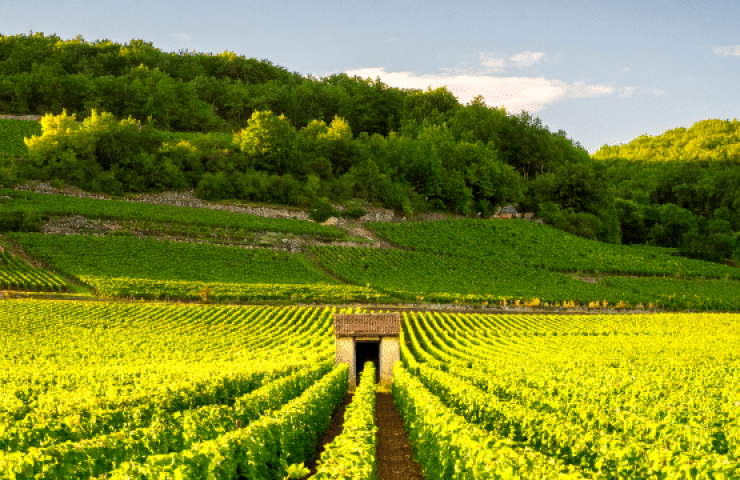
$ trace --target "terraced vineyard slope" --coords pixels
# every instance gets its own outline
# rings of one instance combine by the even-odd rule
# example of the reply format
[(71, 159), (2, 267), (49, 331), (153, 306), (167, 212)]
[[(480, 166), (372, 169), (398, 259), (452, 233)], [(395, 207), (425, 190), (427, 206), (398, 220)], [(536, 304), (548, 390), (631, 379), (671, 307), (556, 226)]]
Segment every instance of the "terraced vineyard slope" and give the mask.
[(309, 250), (320, 264), (343, 280), (368, 287), (408, 301), (580, 306), (657, 307), (683, 309), (740, 309), (740, 269), (726, 265), (675, 256), (655, 248), (606, 244), (568, 234), (548, 226), (519, 220), (495, 220), (448, 220), (425, 222), (384, 223), (374, 222), (366, 225), (379, 236), (397, 246), (394, 250), (360, 248), (351, 250), (328, 246), (318, 246)]
[(659, 249), (642, 248), (638, 246), (616, 245), (591, 240), (567, 233), (550, 226), (525, 221), (481, 220), (447, 220), (449, 221), (393, 223), (368, 223), (367, 227), (383, 238), (403, 247), (414, 251), (459, 256), (493, 258), (500, 261), (561, 272), (615, 273), (651, 276), (681, 275), (687, 277), (729, 278), (740, 279), (740, 269), (725, 265), (661, 253)]
[(41, 269), (34, 268), (21, 259), (4, 251), (0, 251), (0, 288), (7, 289), (21, 290), (62, 291), (67, 287), (66, 282), (56, 275), (47, 272)]
[(301, 255), (263, 249), (246, 249), (200, 244), (168, 242), (129, 236), (110, 236), (102, 237), (78, 235), (67, 236), (32, 233), (12, 233), (8, 236), (22, 246), (26, 252), (44, 261), (58, 271), (95, 288), (98, 294), (106, 296), (158, 299), (176, 298), (199, 300), (206, 294), (207, 300), (238, 302), (260, 300), (289, 300), (334, 302), (339, 301), (384, 299), (388, 296), (362, 286), (342, 284), (321, 270)]

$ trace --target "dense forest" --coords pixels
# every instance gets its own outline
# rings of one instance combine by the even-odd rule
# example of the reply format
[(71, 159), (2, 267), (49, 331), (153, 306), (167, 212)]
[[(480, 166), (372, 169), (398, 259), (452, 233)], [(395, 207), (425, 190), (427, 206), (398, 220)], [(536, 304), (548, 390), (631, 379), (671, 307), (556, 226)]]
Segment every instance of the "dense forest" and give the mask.
[(123, 45), (106, 40), (63, 39), (40, 34), (0, 36), (0, 114), (44, 114), (42, 135), (27, 139), (28, 156), (0, 159), (0, 183), (7, 185), (30, 179), (53, 180), (113, 194), (195, 187), (198, 196), (207, 199), (237, 199), (309, 207), (333, 202), (350, 206), (356, 199), (410, 214), (436, 210), (488, 218), (498, 206), (516, 202), (522, 211), (532, 211), (556, 227), (587, 237), (614, 243), (648, 243), (679, 248), (683, 254), (717, 260), (738, 255), (736, 231), (740, 230), (737, 163), (738, 157), (737, 122), (708, 121), (695, 128), (669, 131), (664, 138), (641, 137), (627, 146), (604, 147), (592, 157), (562, 130), (554, 132), (526, 112), (516, 115), (486, 105), (481, 96), (464, 106), (444, 87), (426, 91), (391, 88), (379, 81), (340, 74), (322, 78), (291, 72), (268, 61), (244, 58), (228, 51), (218, 55), (190, 52), (166, 53), (139, 39)]
[(657, 136), (642, 136), (625, 145), (604, 146), (592, 156), (605, 166), (617, 197), (616, 203), (621, 225), (623, 243), (646, 243), (677, 248), (686, 255), (713, 260), (734, 256), (738, 261), (737, 241), (740, 228), (740, 121), (715, 119), (696, 122), (691, 128), (676, 128)]

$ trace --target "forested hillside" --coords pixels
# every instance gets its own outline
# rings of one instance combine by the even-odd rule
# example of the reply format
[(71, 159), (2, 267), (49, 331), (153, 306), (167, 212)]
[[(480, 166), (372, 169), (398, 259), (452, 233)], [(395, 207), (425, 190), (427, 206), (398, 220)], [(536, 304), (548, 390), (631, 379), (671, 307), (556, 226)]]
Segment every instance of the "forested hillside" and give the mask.
[(623, 243), (647, 243), (680, 248), (683, 254), (716, 261), (729, 256), (737, 247), (737, 232), (740, 228), (740, 123), (736, 120), (713, 120), (697, 121), (691, 128), (675, 128), (655, 137), (643, 135), (624, 145), (604, 146), (592, 156), (603, 164), (615, 189)]
[(740, 124), (737, 119), (727, 120), (712, 119), (697, 122), (688, 129), (681, 127), (670, 130), (658, 136), (643, 135), (626, 144), (610, 146), (606, 144), (594, 153), (593, 157), (600, 160), (618, 159), (645, 162), (684, 162), (688, 161), (711, 162), (721, 162), (731, 160), (737, 161), (740, 157)]
[(191, 52), (167, 53), (140, 39), (122, 45), (106, 40), (63, 39), (39, 34), (0, 37), (0, 114), (44, 114), (40, 132), (3, 122), (0, 128), (0, 184), (10, 186), (32, 178), (70, 184), (92, 191), (116, 194), (194, 188), (200, 198), (214, 200), (232, 199), (289, 205), (331, 212), (329, 202), (359, 209), (365, 203), (391, 208), (406, 215), (441, 210), (472, 217), (489, 217), (499, 206), (515, 203), (558, 228), (584, 237), (614, 243), (646, 243), (680, 249), (681, 254), (712, 260), (740, 259), (737, 233), (739, 229), (738, 121), (709, 120), (656, 137), (641, 137), (627, 145), (603, 148), (592, 157), (562, 130), (554, 132), (526, 112), (515, 115), (487, 106), (480, 95), (464, 106), (445, 87), (426, 91), (391, 88), (379, 81), (340, 74), (320, 79), (226, 51), (217, 55)]
[[(104, 40), (89, 42), (38, 35), (0, 36), (0, 112), (10, 114), (67, 114), (84, 123), (78, 127), (60, 117), (47, 121), (42, 137), (30, 143), (30, 157), (3, 169), (3, 183), (23, 178), (57, 179), (89, 189), (113, 193), (195, 187), (203, 198), (231, 198), (307, 206), (321, 196), (342, 204), (356, 198), (409, 213), (436, 210), (486, 216), (498, 205), (523, 201), (528, 180), (566, 166), (591, 162), (586, 151), (560, 131), (554, 133), (526, 113), (511, 116), (502, 110), (487, 107), (480, 97), (465, 107), (445, 88), (412, 91), (391, 88), (379, 81), (340, 74), (321, 79), (292, 72), (263, 60), (249, 59), (227, 52), (217, 55), (197, 53), (168, 54), (139, 39), (123, 45)], [(171, 132), (200, 132), (205, 135), (172, 135)], [(144, 129), (135, 129), (136, 122), (144, 122)]]

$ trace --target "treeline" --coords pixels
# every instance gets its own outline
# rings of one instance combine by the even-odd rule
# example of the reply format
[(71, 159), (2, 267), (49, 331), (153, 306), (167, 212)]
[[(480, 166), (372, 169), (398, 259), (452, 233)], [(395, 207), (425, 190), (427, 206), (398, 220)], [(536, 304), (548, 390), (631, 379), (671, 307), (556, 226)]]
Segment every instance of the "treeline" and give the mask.
[(643, 135), (626, 144), (610, 146), (605, 145), (592, 155), (599, 160), (612, 160), (617, 159), (643, 162), (715, 162), (738, 161), (740, 157), (740, 123), (737, 119), (731, 120), (711, 119), (697, 122), (688, 129), (682, 127), (669, 130), (660, 135), (654, 136)]
[[(321, 196), (341, 203), (354, 197), (409, 213), (441, 209), (465, 215), (489, 215), (498, 205), (523, 201), (530, 182), (537, 177), (576, 164), (591, 163), (586, 151), (559, 130), (556, 134), (526, 113), (511, 116), (504, 111), (487, 107), (480, 97), (464, 107), (446, 88), (413, 91), (391, 88), (379, 81), (340, 74), (321, 79), (291, 73), (266, 61), (248, 59), (226, 52), (220, 55), (165, 53), (138, 39), (123, 46), (106, 40), (89, 43), (80, 38), (68, 41), (36, 34), (0, 38), (0, 109), (8, 113), (56, 114), (46, 122), (43, 137), (30, 142), (30, 157), (17, 163), (18, 178), (58, 179), (89, 189), (114, 193), (194, 186), (203, 198), (234, 198), (305, 206)], [(209, 133), (178, 142), (164, 130)], [(61, 113), (65, 112), (85, 122), (78, 128)], [(141, 130), (134, 126), (137, 121), (145, 122)]]
[(592, 156), (601, 163), (614, 187), (617, 198), (617, 208), (624, 243), (644, 243), (677, 248), (685, 255), (712, 260), (719, 260), (730, 257), (740, 261), (736, 231), (740, 231), (740, 121), (712, 119), (697, 122), (690, 128), (676, 128), (657, 136), (641, 136), (627, 144), (603, 147)]
[(398, 89), (391, 89), (379, 82), (351, 78), (343, 74), (321, 79), (302, 76), (264, 60), (248, 59), (228, 51), (216, 55), (192, 52), (168, 53), (155, 48), (151, 43), (138, 40), (122, 45), (106, 40), (86, 41), (81, 37), (68, 41), (39, 33), (31, 35), (0, 36), (0, 110), (19, 114), (74, 113), (80, 118), (89, 116), (93, 109), (109, 112), (119, 118), (131, 117), (143, 121), (151, 117), (159, 129), (183, 131), (228, 131), (243, 127), (255, 110), (267, 110), (288, 117), (294, 128), (300, 128), (317, 119), (329, 122), (337, 115), (348, 120), (354, 131), (385, 134), (400, 127), (404, 97), (408, 92)]
[[(392, 88), (379, 81), (340, 74), (320, 79), (233, 54), (165, 53), (138, 39), (122, 45), (105, 40), (92, 42), (39, 35), (0, 36), (0, 112), (16, 114), (45, 114), (42, 136), (28, 140), (29, 156), (0, 161), (0, 183), (7, 185), (27, 179), (53, 180), (113, 194), (195, 187), (198, 196), (205, 199), (235, 199), (327, 209), (328, 201), (350, 205), (356, 198), (408, 214), (437, 210), (485, 218), (503, 204), (518, 203), (521, 211), (531, 211), (554, 226), (585, 237), (615, 243), (643, 243), (680, 248), (682, 253), (712, 260), (736, 256), (740, 201), (735, 163), (737, 159), (737, 122), (710, 121), (666, 133), (666, 138), (639, 137), (633, 144), (602, 148), (593, 158), (563, 131), (553, 132), (526, 112), (516, 115), (486, 105), (480, 96), (463, 106), (445, 87), (423, 91)], [(657, 157), (677, 160), (672, 162), (653, 162)]]
[(617, 196), (616, 205), (620, 221), (623, 243), (647, 243), (655, 245), (679, 248), (682, 255), (716, 261), (731, 257), (740, 264), (740, 249), (738, 233), (740, 226), (740, 163), (736, 159), (723, 161), (694, 161), (659, 163), (616, 160), (604, 160), (604, 167), (613, 185)]
[(446, 210), (466, 215), (479, 211), (488, 217), (495, 206), (523, 200), (526, 184), (521, 174), (512, 166), (502, 161), (494, 143), (456, 141), (449, 126), (425, 124), (410, 134), (368, 135), (365, 131), (355, 139), (347, 122), (336, 116), (329, 126), (317, 119), (297, 132), (285, 116), (266, 111), (255, 111), (244, 128), (233, 134), (175, 134), (155, 129), (152, 124), (132, 119), (119, 120), (112, 114), (94, 112), (80, 124), (73, 116), (48, 114), (42, 118), (42, 135), (26, 139), (29, 156), (15, 160), (18, 178), (64, 181), (90, 191), (100, 191), (120, 195), (124, 193), (194, 188), (199, 197), (213, 200), (233, 198), (290, 205), (308, 206), (323, 197), (339, 203), (347, 203), (358, 198), (411, 214), (422, 211)]

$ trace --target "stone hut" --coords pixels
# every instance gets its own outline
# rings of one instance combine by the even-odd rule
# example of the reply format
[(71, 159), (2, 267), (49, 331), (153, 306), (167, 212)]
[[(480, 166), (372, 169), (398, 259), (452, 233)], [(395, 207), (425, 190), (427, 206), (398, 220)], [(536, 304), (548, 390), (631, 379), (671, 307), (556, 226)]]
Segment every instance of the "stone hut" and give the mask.
[(390, 384), (392, 379), (392, 368), (395, 362), (400, 360), (400, 346), (399, 342), (401, 314), (397, 313), (367, 314), (335, 314), (334, 319), (334, 329), (336, 340), (336, 364), (345, 363), (349, 364), (349, 380), (350, 386), (355, 387), (359, 381), (359, 374), (364, 364), (368, 361), (372, 361), (376, 368), (376, 380), (383, 384)]

